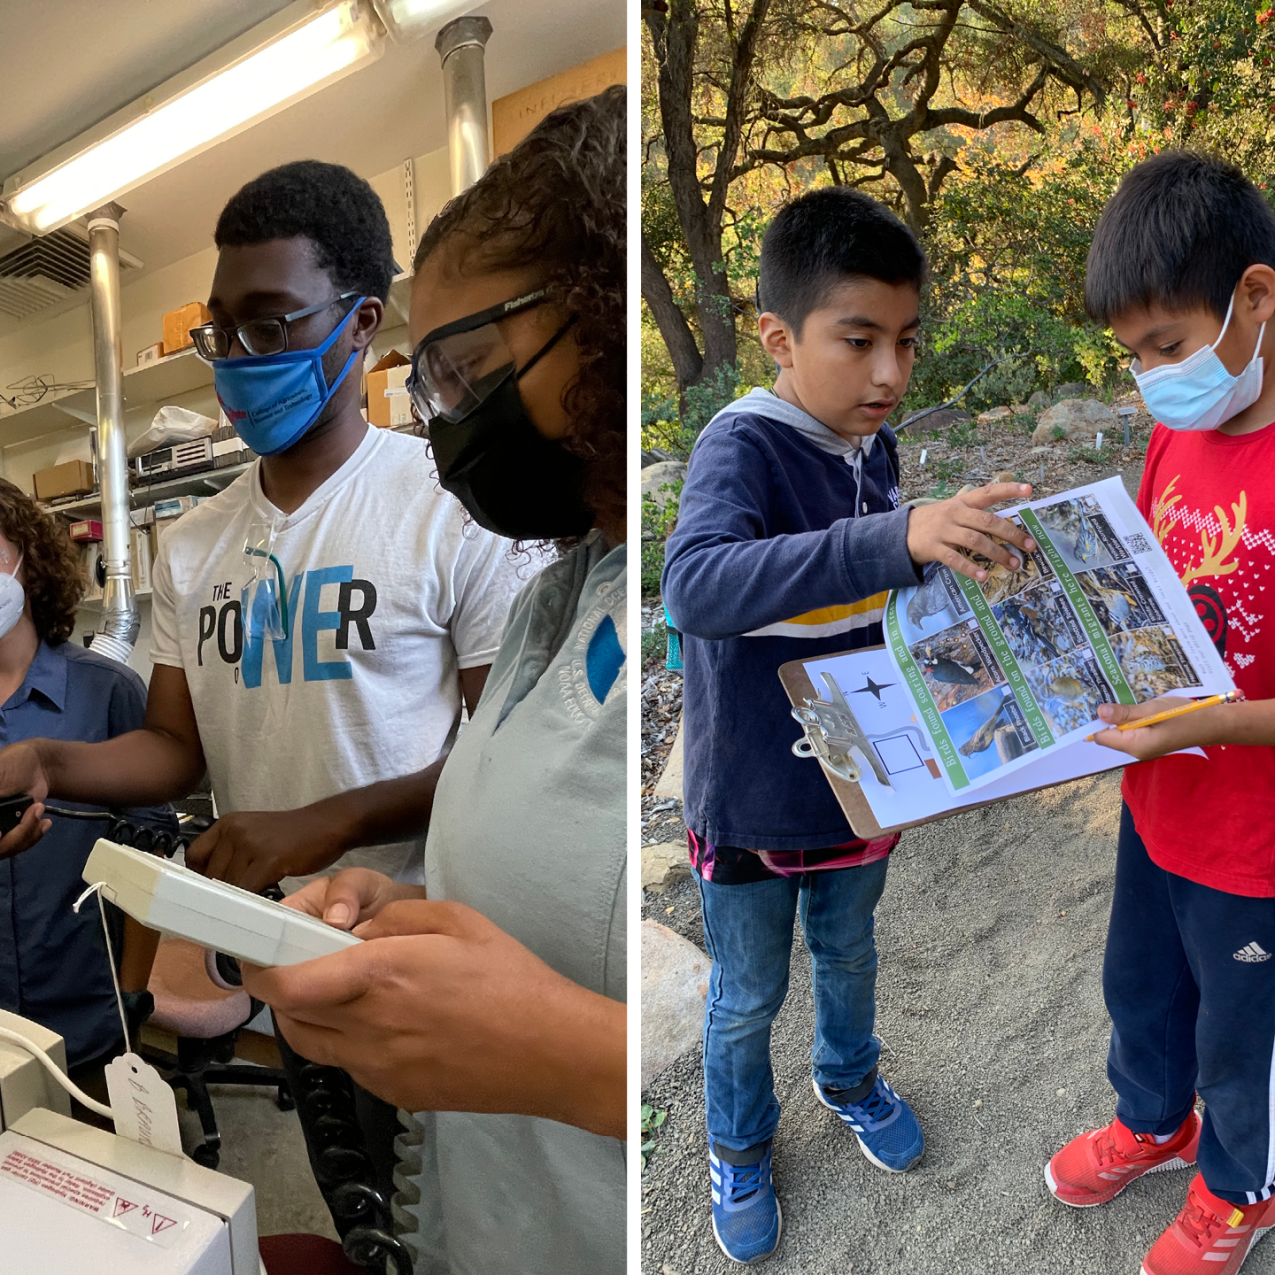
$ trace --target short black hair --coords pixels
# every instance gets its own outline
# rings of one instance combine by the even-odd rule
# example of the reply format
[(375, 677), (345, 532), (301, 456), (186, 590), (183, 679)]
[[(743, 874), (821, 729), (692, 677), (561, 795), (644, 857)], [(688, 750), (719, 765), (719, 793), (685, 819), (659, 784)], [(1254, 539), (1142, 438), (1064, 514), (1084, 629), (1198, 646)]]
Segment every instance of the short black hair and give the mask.
[(761, 250), (757, 298), (758, 309), (777, 313), (798, 337), (809, 313), (820, 306), (839, 283), (856, 276), (876, 279), (891, 284), (910, 283), (919, 288), (925, 277), (925, 255), (913, 232), (888, 208), (857, 189), (834, 185), (808, 192), (784, 206), (767, 227)]
[(1188, 150), (1169, 150), (1142, 162), (1127, 174), (1101, 214), (1088, 255), (1084, 295), (1085, 309), (1091, 318), (1107, 327), (1121, 313), (1155, 304), (1178, 312), (1203, 306), (1222, 319), (1244, 269), (1259, 263), (1275, 267), (1275, 214), (1256, 187), (1235, 166), (1219, 158)]
[(328, 273), (339, 293), (351, 291), (386, 302), (395, 271), (390, 229), (384, 207), (370, 184), (345, 166), (305, 159), (271, 169), (244, 185), (228, 202), (218, 218), (214, 236), (216, 247), (251, 245), (277, 239), (303, 237), (313, 242), (318, 267)]

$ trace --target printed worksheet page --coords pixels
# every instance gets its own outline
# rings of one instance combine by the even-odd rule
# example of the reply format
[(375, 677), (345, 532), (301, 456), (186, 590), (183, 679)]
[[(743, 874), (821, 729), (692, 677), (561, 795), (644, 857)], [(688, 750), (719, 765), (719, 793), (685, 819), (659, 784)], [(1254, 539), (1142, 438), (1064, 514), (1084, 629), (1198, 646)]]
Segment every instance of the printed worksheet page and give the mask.
[(1095, 710), (1103, 702), (1137, 703), (1171, 693), (1198, 697), (1235, 689), (1231, 677), (1162, 549), (1117, 476), (1016, 508), (1003, 516), (1027, 528), (1039, 548), (1014, 571), (979, 558), (989, 577), (981, 583), (943, 567), (930, 568), (922, 585), (892, 593), (886, 607), (885, 638), (894, 671), (914, 704), (919, 724), (933, 745), (935, 766), (953, 795), (984, 788), (1064, 747), (1078, 744), (1099, 725)]

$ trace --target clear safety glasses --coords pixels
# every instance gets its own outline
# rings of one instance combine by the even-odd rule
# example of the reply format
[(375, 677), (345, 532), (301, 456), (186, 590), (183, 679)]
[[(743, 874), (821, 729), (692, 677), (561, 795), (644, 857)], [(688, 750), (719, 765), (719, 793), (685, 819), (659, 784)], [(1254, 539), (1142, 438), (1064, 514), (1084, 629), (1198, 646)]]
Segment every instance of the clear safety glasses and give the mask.
[(426, 336), (414, 349), (406, 385), (418, 417), (424, 423), (437, 416), (447, 421), (460, 420), (481, 403), (515, 366), (515, 359), (504, 338), (501, 321), (519, 312), (544, 303), (551, 298), (551, 288), (542, 288), (437, 328)]

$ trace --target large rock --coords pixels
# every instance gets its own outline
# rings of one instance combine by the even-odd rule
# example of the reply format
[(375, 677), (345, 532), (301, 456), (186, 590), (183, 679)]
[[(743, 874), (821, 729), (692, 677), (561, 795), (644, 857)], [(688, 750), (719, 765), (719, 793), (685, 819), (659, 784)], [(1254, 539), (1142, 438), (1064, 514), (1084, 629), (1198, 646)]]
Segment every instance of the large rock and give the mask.
[(672, 493), (666, 488), (684, 480), (687, 470), (686, 464), (677, 460), (661, 461), (641, 469), (641, 497), (650, 496), (661, 509), (666, 505)]
[(1087, 383), (1064, 383), (1056, 387), (1054, 391), (1054, 403), (1059, 403), (1065, 399), (1076, 398), (1086, 398), (1092, 394), (1092, 389)]
[(667, 927), (646, 919), (641, 926), (641, 1084), (643, 1091), (683, 1053), (700, 1043), (711, 962), (703, 951)]
[(691, 875), (688, 848), (685, 842), (668, 842), (642, 846), (642, 888), (654, 894), (661, 894), (672, 884)]
[[(1118, 427), (1118, 417), (1112, 409), (1097, 399), (1065, 399), (1042, 413), (1032, 436), (1033, 445), (1046, 445), (1054, 441), (1092, 440), (1098, 431), (1109, 432)], [(1062, 439), (1055, 440), (1055, 429), (1063, 430)]]
[(1012, 413), (1010, 406), (1001, 405), (987, 410), (979, 414), (976, 422), (981, 425), (988, 425), (1011, 417)]
[(923, 416), (919, 413), (913, 413), (896, 428), (901, 431), (915, 421), (918, 428), (925, 430), (942, 429), (971, 420), (969, 413), (959, 408), (940, 408)]
[(1045, 409), (1050, 405), (1050, 398), (1043, 390), (1036, 390), (1029, 396), (1026, 406), (1030, 411), (1035, 412)]

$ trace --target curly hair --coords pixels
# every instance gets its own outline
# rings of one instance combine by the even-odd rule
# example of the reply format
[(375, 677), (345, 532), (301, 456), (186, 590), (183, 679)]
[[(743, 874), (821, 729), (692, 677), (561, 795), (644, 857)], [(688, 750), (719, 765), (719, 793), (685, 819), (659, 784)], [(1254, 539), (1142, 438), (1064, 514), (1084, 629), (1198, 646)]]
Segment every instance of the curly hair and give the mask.
[(64, 642), (73, 633), (76, 609), (87, 586), (79, 555), (64, 526), (39, 508), (35, 501), (12, 482), (0, 478), (0, 532), (23, 554), (22, 571), (25, 591), (38, 635), (52, 647)]
[(259, 175), (234, 194), (220, 213), (213, 238), (217, 247), (252, 245), (275, 239), (305, 237), (314, 245), (316, 265), (327, 273), (339, 292), (352, 291), (386, 302), (395, 270), (390, 228), (382, 202), (369, 183), (344, 166), (312, 160), (288, 163)]
[(575, 316), (581, 370), (564, 392), (563, 405), (573, 423), (562, 445), (586, 460), (584, 496), (602, 525), (623, 527), (625, 514), (626, 334), (626, 89), (615, 85), (594, 97), (556, 108), (473, 186), (443, 207), (422, 236), (414, 261), (415, 270), (445, 242), (458, 241), (461, 268), (472, 259), (477, 270), (488, 272), (537, 266), (542, 269), (566, 308)]

